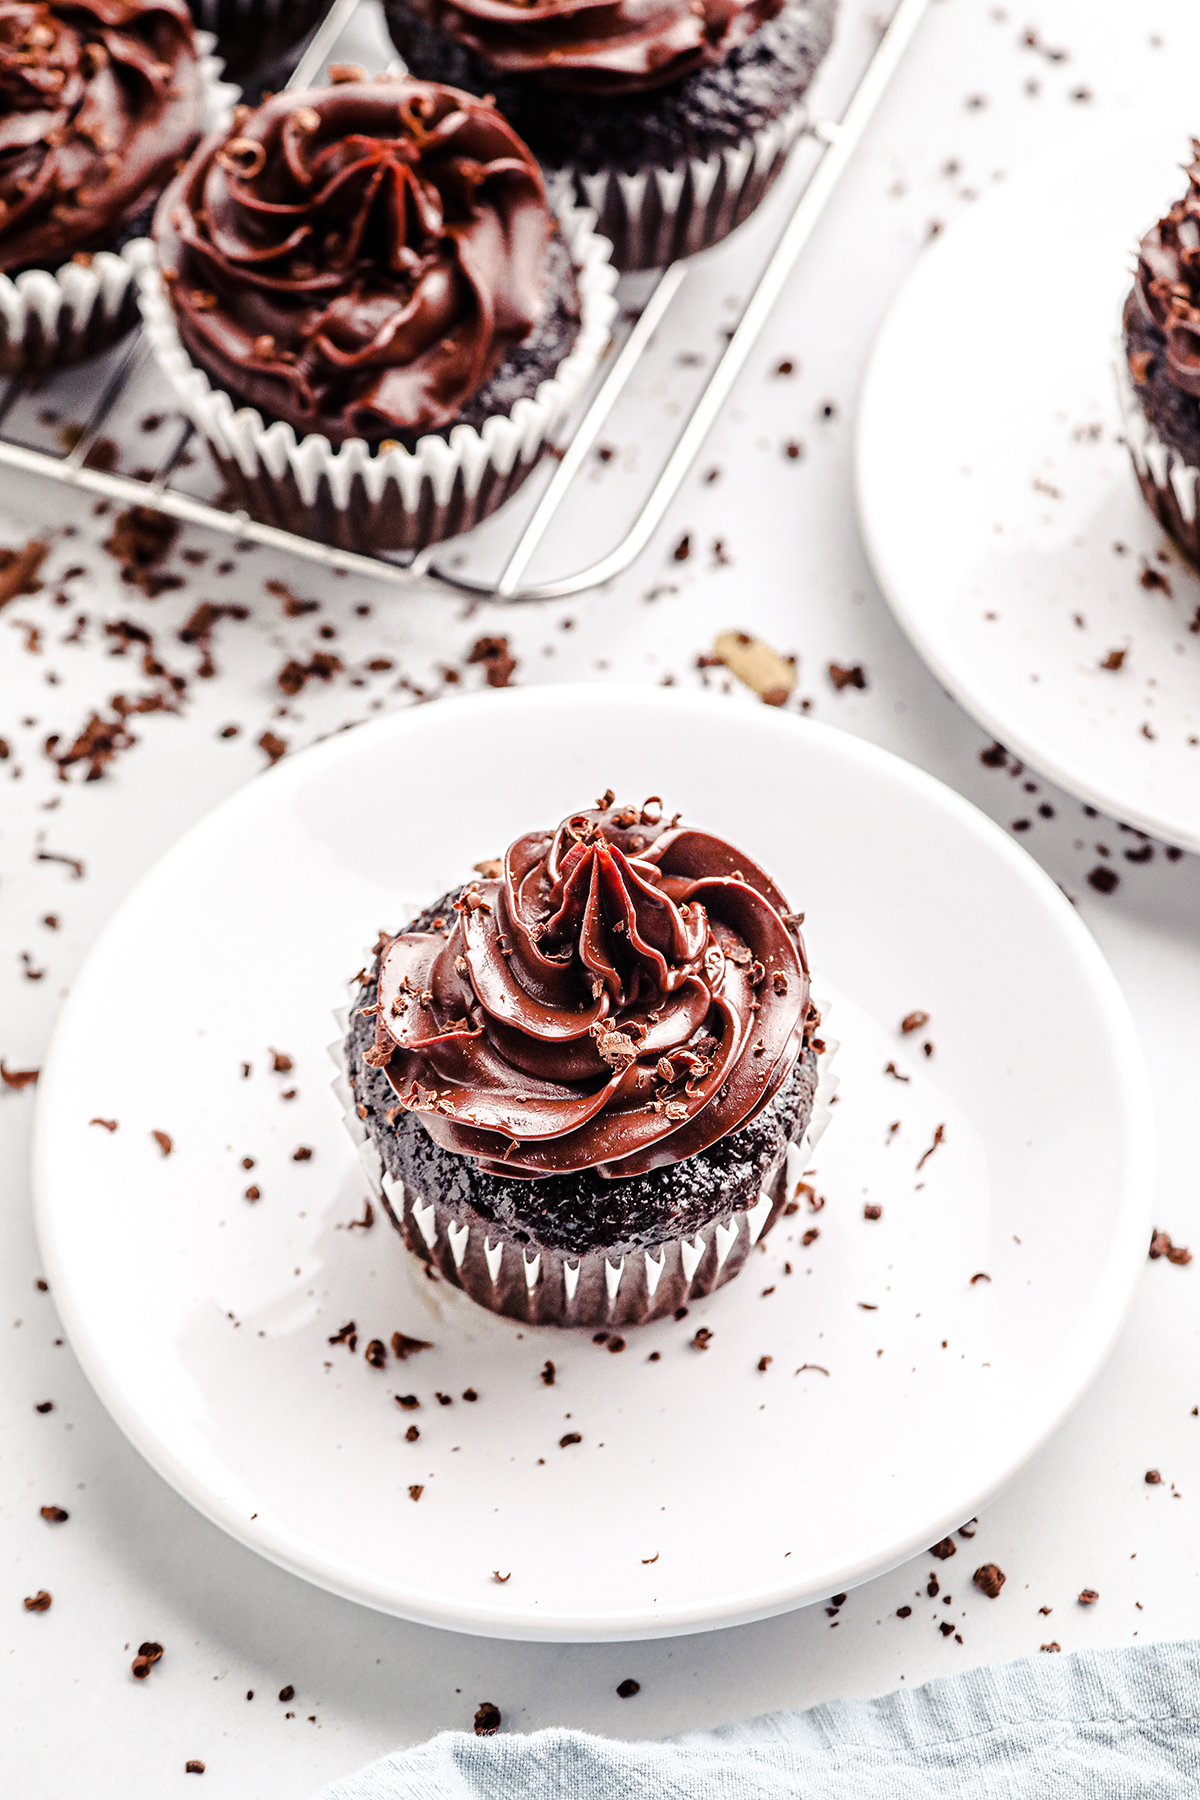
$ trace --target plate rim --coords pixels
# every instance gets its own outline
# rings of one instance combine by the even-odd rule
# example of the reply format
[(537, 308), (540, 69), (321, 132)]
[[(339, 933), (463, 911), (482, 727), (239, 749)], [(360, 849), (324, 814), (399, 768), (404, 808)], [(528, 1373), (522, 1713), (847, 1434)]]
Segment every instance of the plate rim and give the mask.
[(1149, 1074), (1129, 1007), (1096, 941), (1061, 890), (1028, 852), (961, 794), (917, 765), (849, 732), (821, 722), (750, 709), (750, 703), (690, 690), (665, 690), (634, 683), (578, 682), (448, 697), (438, 701), (438, 715), (451, 720), (463, 711), (500, 713), (514, 706), (567, 708), (576, 702), (649, 705), (716, 715), (736, 730), (739, 713), (769, 731), (814, 733), (826, 748), (926, 796), (990, 846), (1023, 879), (1061, 925), (1088, 979), (1115, 1049), (1116, 1097), (1127, 1134), (1124, 1177), (1117, 1197), (1110, 1243), (1063, 1359), (1062, 1393), (1036, 1436), (1003, 1457), (992, 1481), (946, 1500), (929, 1527), (896, 1540), (885, 1528), (851, 1558), (811, 1568), (802, 1582), (764, 1584), (728, 1597), (660, 1608), (629, 1607), (613, 1612), (494, 1611), (482, 1597), (468, 1605), (408, 1582), (380, 1578), (347, 1559), (327, 1553), (272, 1518), (253, 1522), (160, 1439), (124, 1393), (92, 1333), (62, 1256), (48, 1163), (60, 1059), (104, 956), (128, 909), (170, 875), (171, 864), (230, 813), (258, 808), (262, 794), (298, 788), (369, 739), (426, 730), (427, 707), (405, 707), (298, 751), (228, 795), (180, 835), (123, 897), (88, 952), (55, 1024), (36, 1098), (31, 1157), (36, 1235), (61, 1320), (82, 1370), (108, 1412), (145, 1461), (196, 1510), (241, 1544), (320, 1588), (379, 1611), (443, 1629), (508, 1640), (563, 1642), (642, 1641), (744, 1624), (782, 1614), (887, 1572), (954, 1529), (1003, 1490), (1059, 1429), (1104, 1367), (1124, 1326), (1141, 1268), (1141, 1246), (1149, 1231), (1153, 1188), (1154, 1117)]
[(1173, 135), (1183, 128), (1167, 124), (1125, 123), (1088, 125), (1043, 147), (1019, 165), (1002, 185), (990, 191), (979, 205), (962, 213), (912, 267), (890, 302), (870, 349), (856, 410), (851, 462), (855, 504), (860, 533), (874, 580), (898, 624), (931, 673), (975, 721), (1007, 749), (1076, 798), (1162, 841), (1200, 855), (1200, 820), (1192, 824), (1152, 812), (1134, 800), (1121, 799), (1057, 758), (990, 701), (987, 686), (972, 679), (971, 671), (943, 650), (943, 640), (923, 624), (921, 615), (891, 579), (870, 497), (875, 478), (866, 471), (868, 427), (874, 424), (883, 369), (901, 335), (900, 313), (969, 231), (982, 231), (990, 202), (1000, 203), (1020, 183), (1047, 166), (1070, 166), (1093, 157), (1099, 147), (1112, 150)]

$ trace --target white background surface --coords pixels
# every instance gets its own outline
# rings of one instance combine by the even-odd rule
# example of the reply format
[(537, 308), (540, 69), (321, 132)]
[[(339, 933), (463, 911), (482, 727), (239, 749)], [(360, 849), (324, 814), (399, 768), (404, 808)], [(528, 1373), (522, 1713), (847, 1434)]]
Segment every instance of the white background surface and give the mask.
[[(1200, 24), (1189, 4), (1058, 4), (1020, 13), (974, 0), (937, 0), (700, 467), (723, 471), (712, 485), (693, 478), (644, 562), (604, 595), (512, 615), (330, 579), (250, 553), (219, 577), (220, 544), (180, 591), (149, 601), (116, 580), (87, 503), (6, 480), (2, 542), (74, 521), (79, 534), (55, 547), (49, 584), (0, 616), (0, 729), (13, 753), (0, 767), (0, 1047), (10, 1067), (37, 1065), (62, 994), (112, 906), (185, 826), (262, 766), (255, 740), (269, 724), (293, 746), (411, 697), (398, 678), (432, 692), (462, 659), (481, 632), (508, 632), (523, 683), (575, 676), (698, 682), (693, 660), (722, 628), (747, 627), (801, 658), (801, 693), (817, 716), (885, 744), (941, 775), (1004, 823), (1032, 819), (1022, 841), (1081, 904), (1133, 1006), (1157, 1088), (1161, 1160), (1158, 1223), (1183, 1243), (1200, 1239), (1195, 1167), (1200, 983), (1200, 866), (1194, 858), (1126, 863), (1138, 840), (1027, 774), (982, 767), (983, 735), (937, 688), (898, 633), (866, 573), (851, 507), (850, 423), (870, 339), (935, 220), (945, 222), (1026, 155), (1097, 117), (1189, 116)], [(853, 1594), (835, 1620), (818, 1607), (753, 1627), (675, 1641), (598, 1648), (506, 1645), (415, 1628), (320, 1594), (227, 1541), (151, 1474), (104, 1414), (59, 1338), (51, 1296), (38, 1294), (26, 1172), (31, 1093), (0, 1093), (5, 1185), (0, 1263), (7, 1351), (3, 1364), (0, 1774), (19, 1800), (84, 1789), (98, 1800), (158, 1800), (183, 1788), (186, 1758), (206, 1760), (205, 1794), (297, 1797), (387, 1747), (469, 1721), (480, 1699), (495, 1700), (512, 1729), (558, 1723), (646, 1736), (838, 1695), (873, 1693), (1058, 1642), (1065, 1649), (1194, 1632), (1198, 1614), (1196, 1505), (1200, 1434), (1195, 1264), (1149, 1263), (1130, 1324), (1108, 1370), (1059, 1437), (983, 1519), (966, 1555), (938, 1567), (963, 1644), (939, 1634), (924, 1558)], [(48, 732), (68, 738), (114, 693), (147, 690), (132, 658), (116, 659), (102, 625), (124, 617), (153, 631), (163, 661), (189, 675), (200, 660), (174, 633), (201, 598), (249, 604), (252, 618), (217, 626), (215, 679), (191, 682), (182, 713), (133, 719), (137, 742), (98, 783), (60, 785), (41, 747)], [(745, 288), (746, 250), (737, 242), (709, 265), (706, 304), (678, 330), (679, 352), (705, 354)], [(273, 679), (288, 655), (310, 655), (324, 622), (347, 672), (283, 705)], [(262, 582), (275, 575), (323, 602), (319, 613), (286, 621)], [(642, 428), (591, 476), (597, 520), (614, 472), (648, 453)], [(969, 1588), (971, 1567), (994, 1559), (1009, 1578), (996, 1602)], [(131, 1680), (129, 1658), (147, 1636), (168, 1652), (145, 1684)], [(1122, 882), (1104, 899), (1085, 885), (1103, 844)], [(828, 662), (863, 664), (868, 690), (832, 691)], [(665, 419), (676, 399), (668, 374), (655, 374), (644, 415)], [(711, 1548), (730, 1557), (756, 1522), (750, 1509)], [(1037, 1000), (1013, 969), (1012, 1000), (1037, 1030)], [(38, 847), (84, 859), (85, 877), (36, 858)], [(48, 1614), (25, 1614), (20, 1598), (45, 1586), (55, 1597)], [(85, 564), (57, 608), (53, 574)], [(1068, 59), (1055, 61), (1023, 42), (1027, 27)], [(1048, 278), (1046, 307), (1070, 305), (1065, 286)], [(37, 1516), (46, 1502), (72, 1512), (57, 1528)], [(642, 1693), (622, 1702), (613, 1690), (632, 1674)], [(670, 553), (686, 530), (694, 553), (681, 564)], [(1101, 1593), (1086, 1613), (1073, 1600), (1084, 1585)], [(90, 620), (75, 643), (61, 643), (80, 613)], [(386, 655), (395, 668), (367, 675), (365, 661)], [(382, 794), (381, 827), (403, 799)], [(930, 882), (953, 882), (953, 870), (930, 866)]]

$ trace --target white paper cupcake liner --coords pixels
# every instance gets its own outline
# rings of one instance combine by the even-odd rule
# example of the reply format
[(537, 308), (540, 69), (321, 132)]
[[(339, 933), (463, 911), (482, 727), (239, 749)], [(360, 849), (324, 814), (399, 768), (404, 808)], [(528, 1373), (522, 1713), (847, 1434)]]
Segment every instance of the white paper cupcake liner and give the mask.
[[(55, 271), (30, 269), (12, 278), (0, 273), (0, 373), (11, 375), (43, 373), (97, 354), (136, 324), (135, 269), (126, 252), (98, 251), (85, 262), (68, 262)], [(223, 63), (213, 53), (214, 40), (208, 32), (196, 33), (204, 89), (201, 133), (227, 125), (241, 90), (222, 78)]]
[(597, 229), (611, 241), (613, 262), (621, 272), (655, 268), (708, 247), (726, 237), (756, 209), (779, 174), (808, 117), (807, 107), (800, 103), (753, 136), (702, 159), (691, 159), (675, 167), (654, 167), (631, 174), (612, 168), (592, 174), (569, 168), (546, 172), (554, 192), (567, 192), (596, 213)]
[(237, 406), (189, 357), (181, 342), (153, 244), (143, 239), (129, 249), (137, 261), (140, 304), (154, 354), (186, 413), (205, 437), (226, 480), (233, 502), (256, 518), (349, 549), (417, 549), (466, 531), (490, 514), (522, 483), (580, 394), (608, 346), (616, 309), (615, 278), (607, 241), (595, 233), (593, 212), (561, 197), (553, 203), (574, 266), (581, 305), (580, 328), (571, 350), (534, 396), (519, 399), (509, 414), (489, 417), (480, 430), (466, 424), (455, 425), (447, 439), (433, 435), (421, 438), (412, 452), (401, 446), (375, 453), (364, 439), (351, 439), (335, 450), (325, 436), (311, 433), (298, 439), (290, 423), (265, 424), (257, 409)]
[[(839, 1045), (826, 1037), (818, 1062), (818, 1077), (809, 1121), (802, 1135), (769, 1170), (754, 1204), (695, 1232), (613, 1260), (604, 1249), (578, 1256), (543, 1248), (532, 1251), (482, 1224), (465, 1223), (436, 1197), (430, 1201), (409, 1195), (403, 1184), (385, 1170), (381, 1155), (356, 1109), (345, 1058), (350, 1007), (336, 1014), (340, 1036), (328, 1047), (338, 1072), (333, 1085), (372, 1191), (413, 1252), (486, 1309), (530, 1323), (592, 1329), (626, 1327), (667, 1316), (732, 1279), (784, 1211), (789, 1192), (806, 1167), (831, 1118), (831, 1103), (839, 1082), (832, 1067)], [(818, 1005), (824, 1023), (829, 1007)]]
[(1142, 408), (1129, 368), (1123, 338), (1118, 341), (1115, 356), (1115, 374), (1124, 435), (1144, 498), (1162, 527), (1196, 564), (1200, 564), (1200, 471), (1162, 440)]

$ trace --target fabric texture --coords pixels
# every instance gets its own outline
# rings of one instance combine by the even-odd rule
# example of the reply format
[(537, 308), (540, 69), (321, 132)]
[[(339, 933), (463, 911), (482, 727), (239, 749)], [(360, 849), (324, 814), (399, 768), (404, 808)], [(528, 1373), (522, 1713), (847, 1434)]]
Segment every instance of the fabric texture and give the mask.
[(1200, 1793), (1200, 1642), (1188, 1642), (1037, 1657), (944, 1679), (877, 1699), (824, 1704), (804, 1713), (781, 1712), (711, 1731), (693, 1732), (665, 1742), (623, 1742), (561, 1729), (481, 1738), (454, 1731), (388, 1756), (324, 1790), (319, 1800), (784, 1800), (1051, 1800), (1158, 1800)]

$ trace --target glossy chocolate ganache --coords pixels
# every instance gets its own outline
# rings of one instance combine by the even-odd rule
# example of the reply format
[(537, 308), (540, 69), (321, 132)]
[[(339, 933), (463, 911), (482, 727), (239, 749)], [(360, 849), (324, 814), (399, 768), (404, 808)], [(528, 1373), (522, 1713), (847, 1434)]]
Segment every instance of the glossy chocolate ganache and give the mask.
[(718, 64), (782, 9), (785, 0), (531, 0), (410, 0), (412, 12), (505, 75), (530, 76), (546, 86), (574, 93), (615, 94), (651, 91), (679, 80), (703, 67)]
[(587, 1169), (609, 1180), (640, 1175), (696, 1155), (756, 1117), (787, 1080), (816, 1021), (798, 923), (770, 878), (725, 840), (662, 818), (660, 804), (614, 807), (611, 792), (594, 809), (571, 815), (554, 832), (532, 832), (511, 844), (498, 871), (465, 887), (430, 929), (405, 931), (381, 948), (374, 1013), (375, 1041), (362, 1060), (385, 1073), (397, 1099), (392, 1115), (414, 1113), (439, 1146), (472, 1158), (489, 1174), (528, 1179)]
[(201, 123), (202, 75), (186, 0), (74, 0), (69, 4), (0, 4), (0, 270), (10, 273), (30, 267), (57, 268), (69, 255), (106, 246), (118, 231), (154, 199), (191, 147)]
[(229, 136), (204, 143), (161, 202), (154, 232), (183, 344), (219, 383), (302, 433), (320, 432), (334, 442), (357, 437), (375, 441), (434, 430), (449, 423), (533, 328), (543, 311), (552, 223), (537, 162), (490, 102), (434, 84), (383, 76), (275, 98), (238, 120)]

